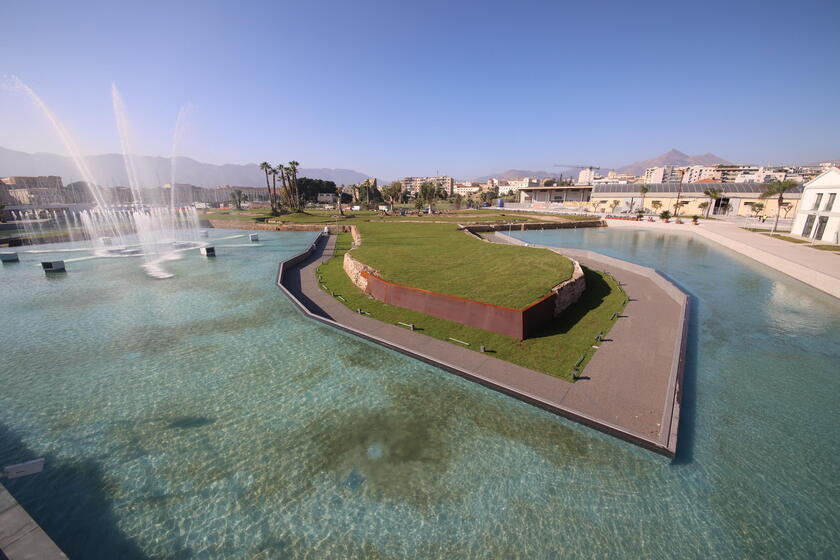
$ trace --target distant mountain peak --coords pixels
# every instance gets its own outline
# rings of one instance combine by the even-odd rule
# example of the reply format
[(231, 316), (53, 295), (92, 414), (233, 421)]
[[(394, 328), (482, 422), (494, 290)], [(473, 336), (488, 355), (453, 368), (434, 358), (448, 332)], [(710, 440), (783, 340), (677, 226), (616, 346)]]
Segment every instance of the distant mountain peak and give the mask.
[(676, 149), (672, 149), (656, 157), (641, 161), (636, 162), (617, 168), (616, 171), (623, 173), (629, 173), (635, 175), (641, 175), (648, 168), (668, 165), (679, 166), (704, 165), (729, 164), (730, 162), (716, 155), (709, 152), (698, 155), (688, 155)]

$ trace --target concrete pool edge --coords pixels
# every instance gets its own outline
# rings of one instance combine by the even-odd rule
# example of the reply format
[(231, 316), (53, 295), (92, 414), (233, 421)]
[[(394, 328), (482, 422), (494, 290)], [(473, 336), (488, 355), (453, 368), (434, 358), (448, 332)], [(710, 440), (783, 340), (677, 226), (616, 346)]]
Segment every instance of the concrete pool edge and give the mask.
[(19, 560), (35, 558), (46, 560), (67, 560), (67, 557), (47, 534), (31, 517), (4, 486), (0, 483), (0, 557), (10, 560)]
[(680, 334), (680, 343), (675, 346), (666, 394), (666, 405), (663, 411), (661, 426), (668, 426), (668, 447), (676, 453), (682, 395), (685, 360), (688, 332), (690, 305), (688, 294), (655, 269), (632, 263), (589, 250), (561, 248), (537, 244), (530, 244), (501, 232), (494, 232), (494, 236), (508, 243), (524, 246), (549, 249), (559, 253), (606, 264), (646, 276), (654, 282), (678, 304), (682, 310), (679, 316), (677, 330)]
[[(277, 286), (306, 317), (411, 357), (586, 426), (673, 459), (676, 455), (687, 317), (687, 298), (681, 290), (657, 274), (660, 280), (684, 296), (679, 319), (681, 335), (675, 348), (671, 348), (673, 357), (667, 389), (660, 418), (669, 420), (661, 423), (658, 438), (638, 433), (609, 421), (547, 398), (542, 394), (528, 390), (527, 385), (547, 387), (555, 391), (563, 383), (563, 398), (575, 384), (468, 350), (454, 347), (438, 340), (366, 317), (358, 316), (318, 288), (314, 270), (324, 252), (334, 240), (322, 234), (304, 251), (279, 263), (276, 281)], [(332, 309), (336, 314), (345, 316), (344, 322), (335, 319), (324, 307)], [(303, 289), (304, 280), (308, 280), (311, 285), (308, 293)], [(298, 274), (293, 281), (289, 282), (290, 273)], [(504, 371), (500, 373), (498, 364), (503, 364)], [(428, 346), (434, 347), (432, 352), (428, 351)], [(444, 354), (454, 359), (443, 358)]]

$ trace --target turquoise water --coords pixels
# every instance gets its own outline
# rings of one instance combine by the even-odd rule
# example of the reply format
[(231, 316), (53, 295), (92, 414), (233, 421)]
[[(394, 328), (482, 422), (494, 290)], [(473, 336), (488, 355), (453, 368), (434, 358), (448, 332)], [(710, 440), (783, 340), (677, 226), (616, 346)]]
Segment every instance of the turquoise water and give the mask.
[(217, 241), (219, 257), (211, 261), (192, 253), (168, 265), (177, 276), (165, 281), (146, 278), (133, 258), (71, 262), (68, 275), (46, 278), (33, 255), (23, 255), (24, 262), (0, 267), (4, 322), (3, 359), (0, 363), (0, 464), (46, 455), (45, 473), (4, 483), (71, 558), (406, 558), (585, 557), (792, 558), (831, 557), (838, 546), (838, 366), (840, 359), (840, 304), (794, 281), (698, 240), (664, 234), (598, 229), (517, 234), (533, 242), (592, 249), (661, 269), (695, 298), (679, 458), (673, 463), (407, 358), (303, 319), (273, 285), (278, 261), (306, 247), (312, 234), (260, 232), (260, 246), (225, 248)]

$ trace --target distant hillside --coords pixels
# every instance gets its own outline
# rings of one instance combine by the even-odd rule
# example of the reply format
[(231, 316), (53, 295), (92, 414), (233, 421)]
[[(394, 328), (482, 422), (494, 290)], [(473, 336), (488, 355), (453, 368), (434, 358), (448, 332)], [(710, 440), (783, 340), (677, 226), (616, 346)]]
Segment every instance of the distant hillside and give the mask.
[(616, 171), (620, 173), (627, 173), (635, 175), (642, 175), (647, 168), (668, 165), (680, 166), (701, 165), (730, 164), (731, 162), (710, 153), (699, 155), (688, 155), (677, 150), (673, 149), (672, 150), (653, 158), (637, 162), (617, 168)]
[(478, 182), (485, 182), (492, 178), (503, 179), (512, 179), (528, 177), (544, 178), (549, 177), (559, 177), (560, 173), (551, 173), (543, 171), (520, 170), (514, 169), (509, 169), (509, 170), (493, 174), (475, 178), (473, 181)]
[[(248, 186), (265, 186), (265, 176), (256, 163), (219, 165), (203, 163), (187, 157), (178, 157), (175, 161), (175, 182), (207, 187), (223, 185)], [(70, 158), (52, 153), (25, 153), (0, 147), (0, 176), (11, 176), (60, 175), (65, 183), (83, 179)], [(129, 184), (122, 155), (112, 153), (90, 156), (86, 160), (97, 182), (105, 186), (123, 186)], [(139, 156), (139, 180), (143, 186), (158, 186), (171, 181), (171, 165), (169, 157)], [(355, 170), (322, 168), (298, 168), (299, 176), (333, 181), (337, 184), (355, 184), (369, 177)]]

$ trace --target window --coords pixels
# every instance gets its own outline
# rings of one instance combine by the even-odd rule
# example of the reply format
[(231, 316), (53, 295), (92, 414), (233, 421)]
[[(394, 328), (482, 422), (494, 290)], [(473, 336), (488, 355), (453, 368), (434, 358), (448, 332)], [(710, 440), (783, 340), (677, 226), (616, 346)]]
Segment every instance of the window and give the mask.
[(832, 211), (835, 201), (836, 197), (836, 193), (831, 193), (825, 206), (824, 210), (827, 211)]
[(816, 197), (815, 202), (812, 208), (812, 210), (818, 210), (823, 197), (823, 193), (818, 193)]
[(812, 230), (816, 215), (810, 213), (806, 219), (802, 234), (803, 237), (809, 237)]

